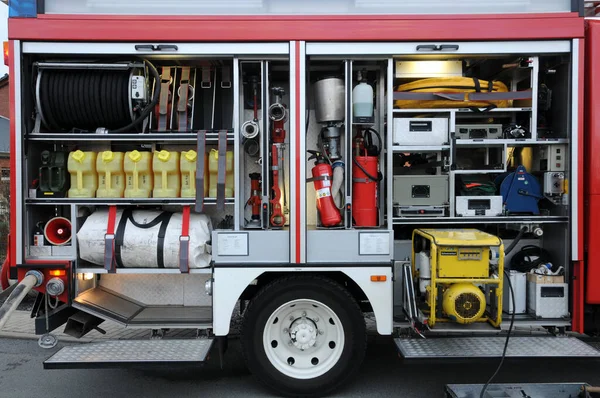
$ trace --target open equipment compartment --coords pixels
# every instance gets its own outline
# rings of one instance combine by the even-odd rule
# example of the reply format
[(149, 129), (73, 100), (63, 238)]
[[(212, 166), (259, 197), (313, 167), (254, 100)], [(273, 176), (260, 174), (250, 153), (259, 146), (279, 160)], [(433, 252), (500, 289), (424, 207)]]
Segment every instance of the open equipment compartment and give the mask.
[[(401, 262), (411, 258), (412, 234), (415, 228), (425, 226), (433, 231), (455, 228), (473, 228), (500, 237), (506, 247), (516, 238), (521, 240), (504, 263), (505, 269), (523, 276), (531, 269), (546, 263), (555, 272), (560, 272), (567, 287), (571, 272), (571, 254), (568, 243), (571, 235), (570, 170), (570, 103), (572, 87), (568, 78), (572, 65), (569, 51), (553, 54), (551, 50), (538, 53), (535, 48), (524, 54), (494, 54), (494, 45), (490, 43), (488, 53), (440, 54), (425, 48), (426, 55), (397, 55), (395, 59), (393, 190), (396, 275), (403, 277)], [(550, 327), (563, 328), (571, 322), (569, 310), (544, 316), (535, 306), (536, 298), (531, 296), (536, 284), (519, 284), (517, 294), (529, 300), (525, 309), (517, 313), (515, 322), (524, 327)], [(407, 319), (401, 286), (396, 282), (395, 317), (400, 322)], [(416, 305), (426, 312), (424, 295), (416, 289)], [(483, 325), (462, 325), (465, 331), (478, 331)], [(569, 296), (565, 293), (562, 297), (564, 308), (568, 308)], [(437, 179), (448, 182), (446, 191), (441, 189)], [(421, 187), (415, 192), (416, 181), (421, 181), (430, 188)], [(447, 203), (447, 211), (442, 213), (437, 206)], [(410, 182), (406, 175), (414, 174), (414, 183)], [(504, 312), (508, 312), (508, 302), (504, 303)], [(439, 196), (433, 204), (432, 195)], [(410, 212), (412, 206), (420, 211)]]
[(389, 126), (386, 119), (388, 115), (390, 60), (384, 57), (361, 58), (316, 55), (308, 57), (306, 69), (307, 101), (306, 147), (307, 151), (306, 173), (307, 179), (306, 200), (307, 248), (307, 263), (326, 263), (370, 261), (375, 263), (390, 261), (391, 257), (388, 210), (387, 206), (390, 196), (388, 181)]
[[(98, 317), (141, 328), (180, 327), (210, 328), (212, 324), (211, 297), (200, 294), (212, 274), (213, 263), (240, 256), (219, 244), (246, 227), (245, 220), (252, 214), (246, 206), (251, 190), (247, 172), (259, 172), (265, 185), (260, 194), (260, 215), (268, 222), (264, 229), (243, 231), (252, 240), (279, 241), (274, 260), (289, 262), (289, 219), (273, 223), (273, 209), (278, 205), (283, 216), (289, 214), (289, 183), (284, 177), (289, 165), (289, 84), (288, 45), (264, 45), (264, 58), (251, 46), (232, 46), (208, 53), (202, 46), (165, 45), (161, 55), (143, 45), (125, 44), (108, 45), (93, 53), (74, 53), (69, 42), (54, 46), (37, 43), (25, 43), (22, 61), (24, 87), (21, 107), (30, 118), (23, 119), (22, 170), (28, 184), (22, 190), (24, 227), (22, 245), (23, 261), (71, 261), (76, 289), (73, 306)], [(248, 115), (248, 86), (258, 64), (259, 88), (269, 90), (259, 94), (260, 123), (269, 120), (261, 128), (259, 160), (244, 150), (246, 142), (240, 128)], [(270, 184), (279, 168), (281, 195), (275, 200)], [(276, 143), (270, 136), (275, 127), (282, 127)], [(69, 101), (56, 101), (64, 96)]]

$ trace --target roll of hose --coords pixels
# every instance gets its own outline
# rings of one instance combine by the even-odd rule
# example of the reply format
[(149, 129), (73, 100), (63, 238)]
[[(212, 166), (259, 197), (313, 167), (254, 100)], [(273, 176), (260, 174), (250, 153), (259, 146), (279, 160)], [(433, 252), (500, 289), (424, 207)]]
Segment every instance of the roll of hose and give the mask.
[[(38, 111), (46, 128), (51, 131), (69, 131), (78, 130), (94, 132), (99, 128), (104, 128), (113, 133), (135, 128), (150, 112), (158, 100), (160, 85), (157, 85), (151, 102), (140, 112), (134, 110), (134, 105), (131, 99), (131, 86), (130, 79), (133, 69), (39, 69), (36, 92), (36, 99)], [(158, 73), (152, 64), (146, 62), (155, 80), (159, 80)]]

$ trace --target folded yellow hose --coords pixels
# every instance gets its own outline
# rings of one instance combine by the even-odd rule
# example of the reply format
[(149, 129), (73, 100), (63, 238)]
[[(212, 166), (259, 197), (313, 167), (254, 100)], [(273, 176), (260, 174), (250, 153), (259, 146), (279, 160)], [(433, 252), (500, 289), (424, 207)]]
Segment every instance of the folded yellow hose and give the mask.
[[(449, 77), (445, 78), (431, 78), (418, 80), (398, 86), (395, 91), (418, 93), (472, 93), (477, 91), (474, 79), (467, 77)], [(454, 101), (441, 98), (434, 100), (396, 100), (394, 103), (396, 108), (407, 108), (411, 109), (432, 108), (452, 108), (475, 107), (481, 108), (494, 105), (500, 108), (504, 108), (512, 106), (512, 100), (469, 101)], [(508, 92), (507, 86), (500, 81), (493, 81), (492, 92)], [(480, 85), (480, 92), (484, 93), (488, 92), (488, 88), (489, 82), (484, 80), (478, 80)]]

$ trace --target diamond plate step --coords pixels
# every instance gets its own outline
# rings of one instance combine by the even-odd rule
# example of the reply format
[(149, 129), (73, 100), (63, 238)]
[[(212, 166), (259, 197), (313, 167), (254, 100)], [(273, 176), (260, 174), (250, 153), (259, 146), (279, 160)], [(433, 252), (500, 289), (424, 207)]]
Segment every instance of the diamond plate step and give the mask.
[[(483, 358), (498, 357), (502, 355), (506, 337), (496, 336), (492, 337), (459, 337), (418, 339), (414, 338), (398, 338), (394, 339), (400, 353), (406, 358), (469, 358), (478, 357)], [(510, 337), (506, 356), (518, 358), (545, 357), (600, 357), (600, 351), (574, 337)]]
[(115, 367), (123, 367), (128, 365), (171, 364), (196, 364), (205, 362), (213, 343), (213, 339), (191, 339), (189, 340), (129, 340), (111, 341), (99, 343), (80, 344), (64, 347), (44, 362), (44, 369), (100, 368)]
[[(522, 384), (493, 384), (489, 386), (484, 396), (487, 398), (498, 398), (496, 397), (509, 398), (537, 397), (552, 398), (563, 398), (578, 397), (584, 387), (589, 385), (582, 383), (545, 383), (541, 384), (535, 383), (526, 383)], [(445, 387), (447, 397), (452, 398), (464, 398), (479, 397), (484, 384), (450, 384)]]

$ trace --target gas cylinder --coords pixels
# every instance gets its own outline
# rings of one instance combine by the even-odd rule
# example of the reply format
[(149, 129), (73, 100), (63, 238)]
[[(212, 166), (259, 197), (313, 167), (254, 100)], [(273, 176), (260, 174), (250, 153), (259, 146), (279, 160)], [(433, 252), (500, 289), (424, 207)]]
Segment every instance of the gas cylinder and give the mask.
[(321, 153), (314, 151), (307, 151), (313, 155), (308, 160), (316, 159), (312, 171), (312, 179), (316, 191), (317, 207), (320, 217), (321, 225), (325, 227), (330, 227), (339, 225), (342, 220), (340, 213), (334, 202), (331, 191), (331, 184), (333, 176), (332, 168)]
[(352, 200), (353, 217), (355, 226), (377, 226), (377, 198), (378, 176), (378, 156), (354, 156), (352, 173), (353, 177)]

